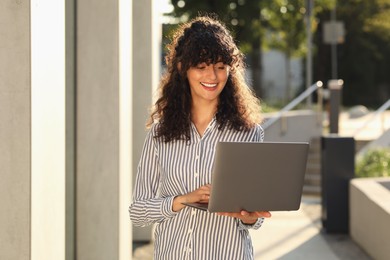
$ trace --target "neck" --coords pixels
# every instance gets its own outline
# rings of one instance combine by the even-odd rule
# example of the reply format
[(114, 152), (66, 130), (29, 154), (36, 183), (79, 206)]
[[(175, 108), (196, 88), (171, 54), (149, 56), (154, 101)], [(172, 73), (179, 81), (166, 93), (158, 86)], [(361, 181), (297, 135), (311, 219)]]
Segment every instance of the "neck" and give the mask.
[(208, 125), (211, 121), (215, 114), (217, 109), (217, 105), (210, 103), (206, 103), (204, 104), (193, 104), (191, 111), (191, 119), (197, 129), (200, 136), (202, 136)]
[(207, 123), (211, 121), (211, 120), (214, 116), (217, 110), (217, 106), (214, 102), (212, 103), (207, 103), (205, 102), (201, 104), (194, 104), (192, 105), (191, 114), (191, 119), (195, 124), (200, 123)]

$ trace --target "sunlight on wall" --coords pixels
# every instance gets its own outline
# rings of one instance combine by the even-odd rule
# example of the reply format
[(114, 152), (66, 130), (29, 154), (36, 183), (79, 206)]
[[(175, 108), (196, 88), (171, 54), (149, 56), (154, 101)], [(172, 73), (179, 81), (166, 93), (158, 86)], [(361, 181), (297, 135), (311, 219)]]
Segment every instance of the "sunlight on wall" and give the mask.
[(119, 193), (120, 208), (119, 221), (119, 259), (123, 260), (127, 259), (131, 259), (132, 247), (132, 232), (127, 209), (131, 198), (132, 182), (132, 134), (133, 136), (132, 127), (132, 91), (131, 87), (132, 83), (132, 12), (132, 1), (124, 0), (119, 0), (119, 60), (120, 64), (119, 69), (120, 101), (120, 127), (119, 131), (120, 149), (120, 163), (119, 168), (120, 172)]
[(31, 173), (31, 260), (49, 260), (53, 259), (60, 260), (65, 258), (65, 5), (64, 1), (40, 0), (31, 0), (31, 108), (32, 112), (31, 119), (32, 130), (31, 137), (32, 142)]

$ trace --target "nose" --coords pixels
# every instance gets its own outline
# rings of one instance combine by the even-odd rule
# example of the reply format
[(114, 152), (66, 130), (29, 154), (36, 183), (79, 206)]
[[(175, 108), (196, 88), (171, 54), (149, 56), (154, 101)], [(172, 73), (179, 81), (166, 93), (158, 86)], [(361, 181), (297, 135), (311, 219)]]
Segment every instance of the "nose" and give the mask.
[(214, 68), (214, 67), (211, 63), (208, 67), (207, 65), (207, 71), (206, 69), (207, 75), (207, 79), (210, 80), (216, 80), (217, 78), (216, 68)]

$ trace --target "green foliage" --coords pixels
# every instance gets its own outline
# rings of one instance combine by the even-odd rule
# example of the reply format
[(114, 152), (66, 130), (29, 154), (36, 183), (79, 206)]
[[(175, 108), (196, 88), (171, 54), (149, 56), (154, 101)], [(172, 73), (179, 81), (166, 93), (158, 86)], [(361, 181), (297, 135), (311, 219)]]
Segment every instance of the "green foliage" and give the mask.
[(262, 112), (262, 113), (266, 113), (277, 112), (281, 109), (281, 106), (276, 106), (270, 105), (267, 103), (262, 102), (261, 104)]
[[(308, 11), (305, 4), (308, 0), (273, 0), (271, 1), (264, 1), (268, 4), (263, 4), (261, 12), (262, 18), (265, 22), (267, 27), (267, 35), (263, 43), (266, 48), (272, 48), (277, 49), (285, 53), (288, 58), (292, 56), (303, 57), (307, 51), (306, 38), (306, 27)], [(325, 10), (329, 10), (335, 6), (335, 0), (316, 0), (312, 12), (312, 16), (315, 17), (318, 12), (322, 12)], [(317, 31), (318, 20), (310, 18), (311, 28), (312, 32)]]
[(390, 177), (390, 149), (382, 148), (378, 148), (376, 149), (372, 149), (366, 152), (362, 157), (357, 160), (356, 167), (356, 177)]
[[(253, 44), (256, 40), (263, 44), (263, 47), (277, 48), (282, 51), (290, 53), (293, 56), (303, 56), (306, 51), (305, 39), (306, 35), (305, 25), (306, 5), (306, 0), (171, 0), (174, 10), (170, 15), (183, 18), (184, 21), (192, 18), (202, 13), (209, 12), (217, 14), (221, 20), (225, 22), (227, 26), (231, 28), (239, 44), (247, 53), (253, 51)], [(336, 0), (313, 0), (314, 4), (313, 15), (315, 17), (317, 13), (326, 11), (334, 7)], [(312, 30), (316, 31), (318, 22), (316, 19), (312, 19)]]
[(195, 17), (200, 14), (205, 13), (214, 13), (231, 29), (239, 45), (244, 44), (247, 51), (252, 51), (252, 44), (247, 44), (255, 41), (259, 41), (263, 33), (262, 25), (260, 19), (260, 9), (262, 1), (244, 0), (171, 0), (174, 10), (170, 15), (177, 17), (184, 17), (184, 20), (188, 20)]
[(390, 41), (390, 18), (389, 20), (390, 14), (390, 9), (388, 8), (378, 13), (367, 19), (364, 27), (363, 30), (367, 32), (372, 33), (377, 36), (387, 41)]
[(316, 15), (316, 10), (322, 10), (326, 8), (330, 8), (334, 6), (334, 1), (329, 1), (319, 0), (315, 1), (323, 8), (319, 9), (311, 8), (308, 11), (306, 4), (307, 0), (273, 0), (271, 1), (263, 1), (263, 4), (261, 12), (262, 19), (266, 25), (266, 36), (263, 40), (263, 46), (281, 51), (285, 57), (286, 83), (284, 100), (287, 101), (291, 99), (291, 87), (292, 78), (290, 61), (292, 57), (303, 57), (307, 52), (307, 44), (306, 40), (307, 36), (307, 24), (309, 23), (311, 31), (315, 31), (317, 28), (317, 21), (311, 18)]
[[(377, 107), (385, 102), (390, 97), (390, 74), (388, 73), (390, 65), (390, 0), (351, 0), (347, 1), (337, 1), (337, 20), (344, 22), (346, 35), (344, 43), (337, 46), (338, 77), (344, 80), (345, 84), (343, 91), (343, 104), (349, 106), (360, 104), (363, 105)], [(326, 82), (331, 78), (331, 61), (330, 44), (323, 44), (321, 32), (316, 37), (316, 43), (318, 51), (314, 61), (314, 79)], [(329, 12), (323, 12), (318, 15), (320, 23), (331, 20)]]

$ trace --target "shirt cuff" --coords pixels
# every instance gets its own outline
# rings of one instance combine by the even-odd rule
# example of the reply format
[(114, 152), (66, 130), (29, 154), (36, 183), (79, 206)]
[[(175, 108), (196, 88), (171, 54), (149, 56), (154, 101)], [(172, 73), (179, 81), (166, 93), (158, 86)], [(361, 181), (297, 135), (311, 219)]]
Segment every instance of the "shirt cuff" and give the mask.
[(264, 218), (258, 218), (256, 222), (253, 224), (245, 224), (240, 220), (238, 220), (239, 226), (238, 224), (238, 228), (239, 230), (250, 229), (259, 229), (262, 225), (264, 221)]
[(174, 211), (173, 210), (172, 208), (173, 204), (173, 199), (175, 198), (173, 195), (172, 197), (168, 197), (163, 199), (163, 201), (161, 205), (161, 212), (164, 217), (169, 218), (173, 217), (178, 213)]

